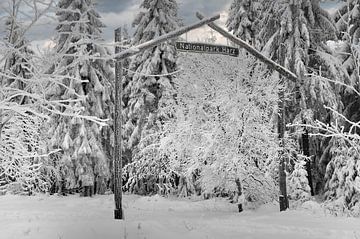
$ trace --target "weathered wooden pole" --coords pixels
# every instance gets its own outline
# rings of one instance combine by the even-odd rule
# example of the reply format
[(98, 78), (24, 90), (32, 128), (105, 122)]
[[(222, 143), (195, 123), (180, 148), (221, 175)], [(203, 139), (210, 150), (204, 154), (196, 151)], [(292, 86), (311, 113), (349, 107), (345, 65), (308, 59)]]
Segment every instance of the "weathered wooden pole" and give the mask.
[[(285, 161), (284, 152), (282, 148), (284, 147), (285, 120), (285, 113), (284, 90), (280, 89), (278, 94), (279, 98), (278, 107), (278, 135), (279, 145), (281, 149), (279, 152), (279, 187), (280, 193), (279, 197), (280, 211), (285, 211), (289, 206), (287, 195), (286, 184)], [(236, 44), (245, 49), (252, 55), (268, 66), (269, 68), (278, 72), (281, 76), (294, 82), (298, 81), (298, 76), (286, 68), (275, 62), (261, 53), (241, 39), (236, 37), (224, 29), (212, 22), (207, 25)], [(199, 19), (203, 19), (204, 17), (201, 13), (197, 12), (196, 15)]]
[[(121, 60), (116, 59), (115, 72), (115, 107), (114, 134), (114, 169), (114, 192), (115, 206), (114, 215), (115, 219), (124, 219), (124, 215), (122, 207), (122, 149), (121, 151), (122, 143), (122, 132), (121, 134), (122, 120), (122, 73), (123, 69)], [(115, 42), (117, 43), (121, 42), (121, 28), (117, 28), (115, 31)], [(116, 46), (115, 53), (119, 53), (121, 49), (120, 46)]]
[[(154, 47), (166, 41), (170, 40), (179, 36), (187, 32), (200, 27), (207, 24), (220, 18), (219, 14), (213, 17), (205, 19), (191, 25), (180, 28), (167, 34), (161, 36), (155, 39), (130, 48), (126, 50), (122, 51), (119, 43), (115, 49), (115, 57), (116, 61), (115, 70), (116, 77), (115, 82), (115, 117), (114, 128), (115, 134), (114, 161), (114, 190), (115, 208), (114, 212), (115, 216), (115, 219), (124, 219), (124, 214), (122, 208), (122, 153), (121, 149), (122, 143), (121, 124), (122, 106), (122, 81), (121, 83), (123, 70), (122, 61), (123, 60), (139, 53), (146, 50)], [(115, 29), (115, 42), (120, 43), (122, 39), (121, 38), (121, 28)]]

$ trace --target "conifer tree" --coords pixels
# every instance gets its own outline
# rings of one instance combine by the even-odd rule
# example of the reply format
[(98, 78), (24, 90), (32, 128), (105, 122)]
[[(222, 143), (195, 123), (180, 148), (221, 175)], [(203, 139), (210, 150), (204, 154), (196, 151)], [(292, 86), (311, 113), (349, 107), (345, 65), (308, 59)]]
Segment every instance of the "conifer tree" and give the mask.
[[(56, 14), (59, 22), (57, 27), (56, 52), (59, 60), (54, 67), (57, 72), (64, 76), (63, 83), (65, 87), (57, 86), (49, 95), (56, 99), (74, 99), (71, 104), (82, 109), (81, 114), (87, 116), (95, 116), (102, 119), (110, 119), (113, 102), (111, 83), (114, 77), (109, 62), (103, 59), (109, 56), (109, 51), (102, 45), (101, 30), (104, 26), (99, 15), (96, 11), (92, 0), (60, 0)], [(96, 182), (96, 190), (104, 192), (105, 183), (110, 177), (110, 156), (112, 133), (109, 127), (103, 128), (99, 125), (81, 118), (73, 118), (55, 115), (51, 123), (51, 138), (49, 147), (62, 150), (57, 163), (60, 173), (60, 189), (73, 189), (81, 185), (91, 189)], [(84, 194), (92, 194), (89, 190)], [(110, 127), (113, 122), (109, 121)]]
[[(330, 112), (323, 107), (325, 105), (337, 109), (343, 108), (338, 94), (339, 90), (339, 86), (329, 82), (315, 77), (310, 77), (313, 75), (320, 75), (331, 79), (335, 79), (342, 82), (346, 74), (342, 71), (340, 66), (335, 58), (331, 56), (331, 52), (325, 44), (326, 40), (334, 40), (337, 36), (337, 31), (334, 23), (327, 12), (321, 8), (318, 0), (299, 0), (297, 1), (285, 0), (279, 1), (266, 1), (266, 4), (259, 39), (262, 43), (262, 49), (263, 53), (277, 62), (294, 72), (298, 77), (298, 82), (291, 82), (285, 78), (284, 82), (286, 95), (288, 95), (286, 103), (286, 123), (294, 123), (307, 124), (317, 120), (321, 120), (328, 121), (333, 119)], [(308, 156), (315, 153), (316, 148), (310, 147), (308, 153), (305, 146), (302, 150), (304, 155)], [(303, 146), (316, 144), (307, 142), (307, 134), (306, 129), (302, 136)], [(310, 173), (310, 164), (308, 165), (308, 173)], [(309, 175), (309, 182), (311, 179), (310, 174)]]
[(360, 216), (360, 178), (359, 174), (360, 170), (359, 156), (357, 142), (353, 145), (351, 145), (342, 138), (332, 138), (333, 144), (329, 152), (331, 159), (327, 166), (325, 178), (326, 179), (325, 192), (326, 203), (325, 204), (326, 208), (333, 214), (342, 214), (356, 216)]
[[(176, 50), (173, 42), (167, 42), (162, 44), (135, 56), (130, 63), (128, 74), (129, 80), (124, 90), (124, 95), (126, 95), (128, 100), (124, 102), (125, 119), (126, 121), (125, 127), (126, 149), (131, 150), (132, 160), (132, 164), (127, 167), (127, 171), (132, 175), (134, 173), (139, 175), (141, 170), (150, 169), (155, 169), (150, 173), (145, 173), (143, 177), (135, 180), (147, 180), (149, 185), (155, 186), (149, 181), (154, 181), (159, 175), (161, 170), (158, 166), (162, 163), (155, 161), (162, 159), (156, 156), (157, 151), (155, 142), (158, 140), (162, 125), (172, 115), (159, 110), (164, 108), (169, 102), (174, 100), (174, 86), (172, 73), (176, 71)], [(133, 23), (136, 28), (132, 41), (133, 46), (156, 38), (172, 31), (178, 27), (178, 23), (177, 12), (178, 8), (175, 0), (144, 0), (140, 6), (145, 10), (138, 14)], [(152, 189), (147, 190), (141, 190), (143, 193), (151, 191)]]
[(260, 6), (261, 1), (257, 0), (256, 1), (244, 0), (234, 0), (231, 5), (229, 11), (229, 15), (226, 24), (228, 30), (238, 37), (250, 44), (257, 47), (256, 36), (258, 32), (257, 25), (259, 22), (259, 14), (261, 13)]
[[(359, 72), (358, 57), (360, 52), (359, 48), (360, 30), (360, 1), (356, 0), (344, 0), (342, 7), (337, 11), (334, 17), (338, 31), (342, 40), (342, 44), (338, 50), (337, 56), (340, 60), (343, 68), (348, 74), (349, 81), (345, 82), (354, 88), (359, 89)], [(346, 88), (344, 94), (344, 102), (347, 107), (345, 110), (345, 114), (352, 119), (359, 118), (359, 115), (355, 113), (353, 116), (348, 114), (355, 111), (351, 109), (356, 101), (354, 98), (356, 98), (353, 91)]]
[(302, 203), (310, 199), (311, 194), (311, 190), (308, 181), (306, 167), (306, 161), (301, 159), (300, 160), (295, 162), (294, 169), (290, 175), (289, 178), (289, 193), (290, 199), (295, 201), (298, 203)]
[(335, 15), (334, 18), (342, 40), (342, 43), (336, 53), (341, 62), (344, 69), (348, 74), (348, 81), (345, 83), (350, 87), (346, 87), (342, 93), (342, 97), (345, 108), (342, 115), (351, 121), (345, 122), (344, 127), (339, 134), (331, 139), (325, 155), (322, 157), (326, 163), (325, 184), (326, 207), (334, 214), (342, 213), (355, 216), (360, 216), (360, 209), (359, 186), (360, 178), (359, 176), (360, 168), (358, 156), (357, 140), (346, 141), (340, 137), (342, 134), (357, 135), (357, 131), (350, 122), (359, 122), (360, 116), (358, 111), (359, 105), (359, 96), (354, 89), (359, 91), (359, 52), (359, 45), (360, 29), (359, 25), (360, 15), (360, 2), (357, 0), (344, 0), (342, 5)]

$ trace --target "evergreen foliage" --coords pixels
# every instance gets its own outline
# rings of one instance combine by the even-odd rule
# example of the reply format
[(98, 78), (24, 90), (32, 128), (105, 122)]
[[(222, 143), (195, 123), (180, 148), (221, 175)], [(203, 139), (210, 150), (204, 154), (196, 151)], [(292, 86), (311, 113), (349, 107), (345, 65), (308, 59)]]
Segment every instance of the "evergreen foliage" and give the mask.
[[(168, 119), (172, 117), (172, 113), (159, 110), (174, 101), (175, 90), (173, 73), (177, 70), (176, 62), (177, 56), (174, 42), (167, 42), (162, 44), (137, 55), (132, 59), (129, 68), (128, 75), (129, 79), (124, 91), (125, 100), (124, 104), (125, 120), (125, 150), (131, 151), (132, 162), (125, 170), (129, 175), (130, 181), (134, 179), (137, 183), (142, 180), (157, 182), (160, 175), (162, 158), (155, 158), (157, 150), (155, 143), (159, 139), (158, 135), (161, 130), (162, 126)], [(145, 11), (140, 12), (133, 22), (133, 26), (137, 27), (132, 40), (132, 44), (135, 45), (154, 39), (178, 28), (177, 7), (175, 0), (144, 0), (141, 6)], [(141, 171), (146, 167), (151, 173), (142, 174)], [(148, 175), (152, 179), (146, 178), (144, 175)], [(141, 193), (150, 193), (147, 190)], [(151, 187), (155, 187), (153, 182)]]
[(256, 37), (259, 30), (257, 28), (259, 23), (261, 11), (261, 1), (257, 0), (256, 1), (244, 0), (234, 0), (231, 5), (229, 11), (229, 15), (226, 23), (227, 29), (231, 32), (236, 36), (250, 44), (257, 47), (258, 46)]
[(305, 167), (306, 163), (305, 159), (300, 158), (300, 160), (296, 161), (294, 167), (293, 171), (291, 173), (288, 178), (289, 195), (289, 199), (294, 201), (295, 204), (300, 204), (311, 199), (311, 192), (309, 184), (307, 177), (307, 172)]
[[(331, 19), (326, 11), (320, 8), (318, 1), (314, 0), (288, 1), (285, 0), (272, 2), (264, 15), (263, 26), (258, 38), (264, 40), (262, 51), (267, 55), (287, 68), (296, 73), (300, 80), (294, 84), (288, 84), (287, 88), (289, 92), (298, 92), (294, 98), (301, 104), (299, 108), (303, 110), (314, 108), (323, 104), (337, 108), (341, 108), (339, 105), (339, 100), (335, 93), (334, 86), (327, 82), (311, 79), (306, 75), (312, 73), (333, 78), (342, 79), (343, 75), (341, 69), (327, 52), (324, 42), (328, 40), (335, 39), (337, 31)], [(295, 112), (291, 119), (301, 112)], [(320, 32), (326, 32), (326, 34), (320, 34)]]
[[(337, 112), (343, 122), (334, 124), (327, 126), (322, 125), (320, 128), (324, 130), (328, 133), (332, 132), (332, 137), (329, 141), (329, 145), (326, 149), (321, 159), (321, 164), (326, 165), (325, 178), (325, 195), (326, 201), (325, 206), (331, 213), (338, 214), (344, 214), (358, 216), (360, 215), (359, 191), (358, 174), (359, 174), (357, 142), (358, 129), (354, 124), (360, 120), (359, 114), (357, 109), (359, 105), (359, 95), (357, 91), (359, 88), (359, 75), (358, 71), (359, 61), (359, 1), (355, 0), (344, 1), (344, 2), (338, 11), (335, 13), (334, 17), (342, 42), (336, 50), (336, 56), (339, 60), (344, 71), (348, 74), (346, 83), (347, 85), (341, 93), (342, 98), (345, 107), (343, 111)], [(351, 139), (346, 140), (347, 136)]]
[[(340, 84), (336, 84), (330, 81), (324, 80), (325, 77), (341, 83), (345, 82), (347, 74), (343, 69), (339, 60), (331, 54), (331, 50), (326, 46), (326, 40), (337, 40), (337, 30), (333, 21), (327, 12), (321, 8), (318, 0), (300, 0), (296, 1), (284, 0), (279, 1), (265, 1), (264, 16), (261, 22), (261, 30), (258, 37), (262, 42), (262, 52), (269, 57), (289, 69), (297, 75), (299, 80), (294, 82), (284, 79), (284, 83), (286, 98), (286, 123), (295, 124), (310, 124), (318, 120), (329, 123), (335, 120), (335, 116), (325, 106), (341, 111), (343, 107), (340, 95), (342, 88)], [(322, 152), (326, 147), (326, 142), (321, 142), (321, 139), (314, 137), (310, 137), (310, 155), (318, 155), (315, 159), (315, 164), (318, 165), (319, 159)], [(304, 128), (292, 128), (298, 131), (298, 136), (302, 136)], [(317, 172), (323, 176), (324, 172), (319, 172), (321, 168), (316, 168)]]
[[(103, 60), (111, 53), (102, 45), (101, 30), (104, 26), (99, 15), (96, 11), (92, 0), (60, 0), (56, 14), (59, 22), (57, 27), (56, 46), (56, 53), (59, 58), (55, 66), (56, 71), (64, 76), (62, 82), (65, 87), (59, 86), (53, 89), (48, 95), (53, 99), (72, 99), (71, 105), (81, 109), (81, 115), (88, 116), (95, 116), (102, 119), (111, 119), (113, 103), (112, 84), (114, 77), (109, 61)], [(59, 189), (64, 188), (70, 190), (82, 186), (94, 186), (95, 182), (99, 192), (104, 192), (106, 183), (111, 178), (110, 165), (113, 133), (110, 127), (104, 128), (100, 125), (82, 118), (75, 118), (58, 115), (54, 115), (50, 124), (50, 134), (49, 147), (53, 149), (61, 149), (62, 151), (59, 162), (55, 162), (60, 171)], [(112, 121), (108, 121), (111, 128)]]
[(332, 139), (333, 143), (330, 153), (331, 160), (327, 166), (326, 175), (325, 197), (326, 197), (325, 207), (332, 213), (337, 215), (342, 214), (354, 216), (360, 216), (360, 165), (357, 141), (354, 141), (355, 145), (351, 145), (343, 139), (339, 138)]
[[(294, 72), (300, 79), (295, 83), (266, 72), (263, 66), (243, 52), (237, 59), (226, 56), (177, 54), (173, 41), (166, 42), (124, 61), (123, 96), (123, 135), (124, 189), (133, 193), (187, 196), (191, 195), (216, 196), (241, 197), (247, 203), (271, 203), (277, 196), (279, 147), (275, 128), (278, 97), (277, 92), (284, 87), (286, 91), (286, 119), (293, 127), (285, 133), (284, 153), (288, 163), (285, 167), (295, 166), (289, 173), (288, 182), (289, 195), (295, 205), (311, 199), (306, 162), (299, 154), (301, 144), (295, 139), (306, 131), (313, 135), (310, 142), (310, 153), (315, 159), (316, 192), (324, 196), (324, 207), (332, 213), (360, 216), (359, 103), (359, 24), (360, 17), (359, 0), (345, 0), (332, 19), (320, 6), (318, 0), (233, 0), (226, 25), (231, 32), (262, 51), (265, 55)], [(37, 12), (30, 24), (19, 21), (21, 0), (14, 0), (5, 23), (5, 36), (0, 42), (0, 176), (0, 194), (11, 192), (29, 194), (35, 191), (48, 191), (52, 181), (52, 191), (67, 192), (82, 186), (95, 187), (98, 193), (104, 193), (111, 178), (113, 150), (113, 88), (112, 55), (104, 45), (101, 37), (103, 25), (92, 0), (59, 0), (56, 12), (59, 22), (55, 39), (56, 46), (46, 59), (33, 60), (37, 53), (30, 49), (25, 33), (42, 14)], [(176, 0), (143, 0), (140, 12), (134, 21), (136, 30), (131, 40), (124, 28), (122, 49), (146, 42), (179, 28)], [(38, 10), (44, 1), (26, 1), (27, 6)], [(206, 42), (215, 41), (213, 34)], [(329, 49), (330, 44), (336, 45), (336, 49)], [(96, 124), (107, 120), (108, 125)], [(183, 70), (177, 69), (181, 63)]]
[[(342, 6), (336, 13), (334, 17), (338, 30), (339, 30), (342, 41), (338, 48), (336, 50), (336, 56), (340, 61), (344, 70), (348, 73), (348, 80), (346, 83), (350, 86), (359, 89), (359, 67), (358, 63), (359, 49), (359, 45), (360, 29), (359, 25), (360, 19), (360, 10), (359, 6), (360, 2), (357, 0), (349, 0), (344, 2)], [(359, 115), (351, 109), (357, 104), (357, 97), (354, 92), (354, 91), (349, 88), (345, 88), (345, 92), (343, 93), (343, 97), (345, 105), (347, 106), (345, 110), (345, 115), (353, 120), (359, 119)]]

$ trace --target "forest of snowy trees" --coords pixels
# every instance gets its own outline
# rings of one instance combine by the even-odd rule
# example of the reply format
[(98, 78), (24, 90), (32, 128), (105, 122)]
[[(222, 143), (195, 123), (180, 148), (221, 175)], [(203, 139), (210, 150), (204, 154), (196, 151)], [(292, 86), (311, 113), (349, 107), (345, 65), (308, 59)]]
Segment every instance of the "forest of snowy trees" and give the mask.
[[(318, 199), (329, 213), (360, 216), (360, 149), (359, 145), (360, 103), (360, 0), (342, 0), (338, 10), (331, 14), (322, 8), (319, 0), (232, 0), (225, 26), (229, 32), (251, 45), (265, 56), (296, 74), (297, 80), (287, 79), (263, 64), (244, 50), (240, 50), (240, 57), (186, 53), (177, 52), (174, 38), (125, 60), (122, 84), (122, 132), (123, 192), (145, 195), (180, 196), (225, 197), (234, 202), (241, 200), (246, 204), (255, 206), (279, 199), (279, 165), (284, 158), (290, 207), (295, 207), (306, 201)], [(103, 37), (104, 25), (94, 0), (7, 0), (0, 17), (5, 21), (0, 47), (0, 196), (9, 193), (28, 195), (46, 193), (63, 195), (79, 193), (83, 196), (112, 193), (113, 185), (115, 78), (114, 70), (115, 62), (114, 44), (106, 43)], [(183, 22), (178, 13), (177, 0), (143, 0), (138, 14), (133, 20), (133, 34), (124, 34), (120, 43), (122, 50), (152, 40), (183, 26)], [(54, 47), (44, 50), (36, 49), (26, 37), (36, 23), (52, 13), (57, 22), (53, 39)]]

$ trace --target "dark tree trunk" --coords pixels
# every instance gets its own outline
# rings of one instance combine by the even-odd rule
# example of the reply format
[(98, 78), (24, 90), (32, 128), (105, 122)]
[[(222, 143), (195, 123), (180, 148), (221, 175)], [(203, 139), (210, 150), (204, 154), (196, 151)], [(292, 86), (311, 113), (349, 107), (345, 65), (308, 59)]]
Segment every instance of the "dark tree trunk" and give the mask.
[[(115, 203), (114, 218), (122, 220), (124, 219), (124, 215), (122, 207), (122, 148), (122, 133), (121, 129), (122, 125), (122, 118), (121, 120), (122, 112), (122, 100), (121, 102), (122, 94), (122, 83), (123, 69), (122, 62), (118, 59), (116, 59), (115, 68), (115, 104), (114, 135), (114, 164), (113, 162), (114, 170), (114, 199)], [(122, 41), (121, 28), (115, 29), (115, 42), (119, 43)], [(116, 46), (115, 51), (118, 54), (121, 50), (120, 46)]]
[[(237, 203), (239, 213), (243, 211), (243, 202), (242, 197), (243, 199), (242, 190), (241, 183), (239, 178), (236, 178), (235, 181), (237, 188), (238, 199), (237, 199), (238, 201), (238, 205)], [(239, 200), (240, 197), (240, 202)]]
[(310, 151), (309, 146), (309, 135), (307, 130), (306, 129), (304, 134), (302, 134), (302, 139), (303, 153), (308, 159), (306, 163), (306, 168), (308, 181), (311, 191), (311, 195), (314, 196), (314, 190), (312, 180), (311, 163)]
[(284, 140), (285, 128), (285, 107), (284, 90), (280, 88), (278, 95), (279, 95), (278, 108), (278, 136), (280, 149), (278, 153), (279, 161), (279, 181), (280, 193), (279, 197), (280, 211), (284, 211), (289, 208), (289, 204), (287, 194), (286, 183), (285, 162), (284, 148), (285, 144)]
[(83, 196), (86, 197), (92, 197), (93, 195), (94, 187), (92, 186), (84, 186), (83, 191)]

